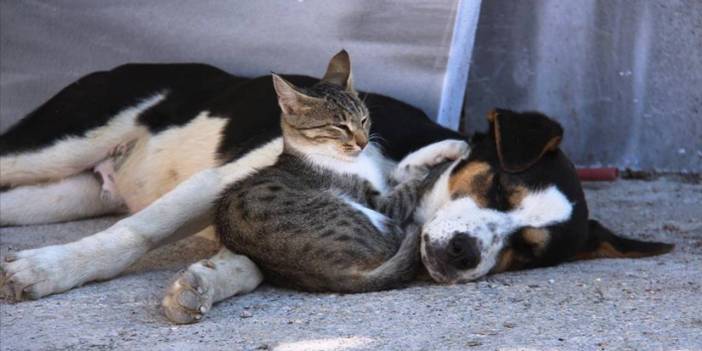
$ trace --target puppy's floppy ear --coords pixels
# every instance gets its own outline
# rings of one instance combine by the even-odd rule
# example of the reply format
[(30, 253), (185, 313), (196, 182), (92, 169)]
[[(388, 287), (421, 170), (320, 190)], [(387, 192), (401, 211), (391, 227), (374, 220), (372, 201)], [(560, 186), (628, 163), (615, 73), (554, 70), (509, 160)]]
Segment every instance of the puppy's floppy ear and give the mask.
[(500, 109), (495, 109), (488, 114), (491, 133), (494, 137), (496, 144), (498, 156), (503, 170), (507, 172), (520, 172), (529, 168), (542, 158), (547, 153), (558, 149), (563, 135), (563, 128), (555, 121), (539, 113), (516, 113), (512, 111)]
[(349, 54), (344, 50), (342, 50), (334, 56), (330, 61), (326, 72), (322, 80), (339, 86), (348, 91), (353, 92), (353, 81), (351, 71), (351, 66)]

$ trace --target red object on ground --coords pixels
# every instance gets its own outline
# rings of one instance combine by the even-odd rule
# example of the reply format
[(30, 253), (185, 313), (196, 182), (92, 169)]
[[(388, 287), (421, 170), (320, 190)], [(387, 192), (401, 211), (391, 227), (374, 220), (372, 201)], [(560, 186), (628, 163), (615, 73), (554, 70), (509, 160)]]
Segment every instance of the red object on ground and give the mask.
[(585, 181), (612, 181), (618, 179), (619, 172), (617, 168), (578, 168), (577, 173), (580, 180)]

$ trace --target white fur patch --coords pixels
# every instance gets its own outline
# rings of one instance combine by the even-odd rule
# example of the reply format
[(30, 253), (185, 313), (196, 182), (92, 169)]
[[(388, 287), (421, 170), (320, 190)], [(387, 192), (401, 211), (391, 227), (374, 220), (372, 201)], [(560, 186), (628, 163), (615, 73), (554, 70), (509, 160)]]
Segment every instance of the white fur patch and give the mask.
[(425, 223), (435, 215), (439, 209), (451, 201), (451, 196), (449, 190), (449, 182), (452, 171), (458, 163), (460, 161), (457, 161), (448, 168), (434, 184), (431, 190), (424, 195), (421, 200), (418, 207), (415, 212), (414, 217), (415, 222), (419, 224)]
[(91, 173), (85, 172), (80, 174), (54, 182), (20, 186), (9, 190), (0, 194), (0, 226), (11, 225), (21, 225), (51, 223), (66, 221), (112, 213), (124, 212), (123, 203), (117, 199), (101, 197), (101, 187), (97, 179)]
[(271, 166), (276, 162), (283, 150), (283, 143), (282, 136), (272, 140), (266, 144), (253, 150), (236, 160), (217, 168), (218, 174), (220, 175), (222, 185), (226, 186), (234, 182), (238, 181), (259, 170), (266, 167)]
[(378, 229), (381, 233), (386, 233), (387, 229), (385, 225), (387, 218), (386, 216), (374, 210), (364, 206), (354, 201), (348, 197), (343, 195), (338, 196), (344, 201), (357, 210), (363, 213), (370, 220), (374, 227)]
[(522, 226), (538, 227), (542, 227), (565, 221), (571, 216), (573, 204), (553, 185), (541, 191), (531, 193), (523, 199), (518, 207), (510, 212), (511, 216)]
[(424, 234), (428, 236), (428, 240), (422, 240), (421, 248), (423, 257), (430, 255), (427, 245), (434, 247), (445, 248), (457, 232), (466, 234), (477, 239), (481, 256), (480, 264), (472, 269), (460, 272), (459, 276), (447, 281), (448, 277), (442, 276), (433, 266), (435, 258), (429, 257), (425, 263), (429, 272), (435, 280), (448, 282), (465, 281), (476, 279), (488, 273), (494, 266), (497, 260), (497, 256), (504, 245), (504, 239), (516, 230), (523, 227), (542, 227), (562, 222), (568, 219), (572, 212), (572, 205), (567, 199), (554, 185), (542, 191), (531, 193), (524, 198), (519, 207), (509, 212), (502, 212), (492, 209), (480, 208), (470, 196), (451, 201), (436, 212), (435, 216), (423, 226)]
[(388, 189), (387, 178), (388, 166), (392, 165), (386, 161), (382, 153), (377, 146), (371, 143), (356, 157), (352, 160), (344, 160), (330, 156), (336, 152), (330, 150), (328, 153), (316, 152), (310, 149), (300, 149), (299, 151), (306, 155), (310, 162), (318, 166), (340, 174), (350, 174), (358, 176), (370, 182), (376, 190), (385, 193)]

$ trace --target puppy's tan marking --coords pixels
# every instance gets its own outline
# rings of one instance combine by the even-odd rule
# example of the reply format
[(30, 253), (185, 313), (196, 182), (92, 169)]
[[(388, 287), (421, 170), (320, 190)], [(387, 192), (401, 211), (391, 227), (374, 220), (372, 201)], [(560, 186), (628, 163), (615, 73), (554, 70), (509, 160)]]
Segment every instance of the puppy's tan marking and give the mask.
[[(607, 242), (601, 242), (595, 251), (590, 252), (580, 253), (576, 255), (576, 260), (585, 260), (601, 258), (639, 258), (651, 256), (651, 252), (641, 252), (637, 251), (623, 252), (615, 248), (611, 243)], [(668, 250), (663, 250), (659, 253), (664, 253)]]
[(486, 196), (486, 192), (490, 187), (493, 177), (490, 165), (484, 162), (472, 162), (461, 169), (450, 177), (449, 184), (449, 189), (452, 197), (469, 196), (477, 203), (479, 207), (484, 208), (488, 206), (488, 200)]
[(508, 201), (511, 206), (511, 208), (515, 208), (519, 206), (524, 198), (528, 195), (529, 192), (527, 188), (523, 186), (519, 185), (511, 189), (510, 194), (508, 197)]
[(489, 123), (494, 123), (496, 119), (498, 114), (496, 110), (494, 109), (487, 113), (487, 119)]
[(502, 272), (518, 270), (524, 267), (524, 260), (517, 254), (513, 248), (509, 248), (502, 251), (499, 256), (497, 262), (494, 267), (491, 271), (491, 273), (498, 273)]
[(496, 273), (504, 272), (509, 270), (514, 260), (514, 249), (506, 249), (501, 253), (495, 266), (491, 272)]
[(524, 228), (521, 232), (522, 237), (524, 241), (531, 245), (535, 254), (538, 255), (542, 253), (546, 247), (550, 239), (550, 234), (548, 230), (540, 228)]

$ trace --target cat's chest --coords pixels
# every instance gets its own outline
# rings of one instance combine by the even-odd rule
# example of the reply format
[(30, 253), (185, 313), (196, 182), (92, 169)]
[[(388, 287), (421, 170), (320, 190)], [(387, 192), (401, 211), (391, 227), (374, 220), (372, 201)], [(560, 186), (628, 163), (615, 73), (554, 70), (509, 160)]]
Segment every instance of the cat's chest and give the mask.
[(370, 182), (375, 189), (382, 193), (386, 192), (388, 189), (387, 177), (389, 165), (381, 153), (368, 150), (371, 152), (365, 152), (358, 157), (352, 162), (348, 162), (329, 158), (321, 159), (314, 159), (313, 163), (337, 174), (344, 175), (354, 175)]
[(366, 180), (372, 184), (374, 188), (382, 193), (386, 192), (388, 186), (386, 176), (378, 161), (370, 157), (360, 157), (350, 165), (340, 167), (337, 171), (347, 174), (352, 174)]

